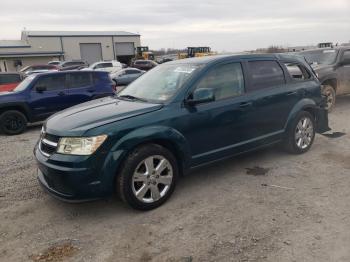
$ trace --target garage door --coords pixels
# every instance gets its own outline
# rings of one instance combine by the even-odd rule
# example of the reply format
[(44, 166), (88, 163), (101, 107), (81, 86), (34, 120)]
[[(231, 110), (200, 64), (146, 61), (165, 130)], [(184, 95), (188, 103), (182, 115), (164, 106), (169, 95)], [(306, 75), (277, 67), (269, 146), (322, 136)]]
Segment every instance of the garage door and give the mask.
[(127, 56), (132, 55), (132, 57), (135, 53), (134, 48), (134, 43), (132, 42), (125, 42), (123, 43), (115, 43), (116, 55), (119, 56)]
[(80, 44), (81, 59), (87, 62), (91, 65), (92, 63), (97, 62), (102, 60), (102, 51), (101, 44), (99, 43), (83, 43), (85, 44)]

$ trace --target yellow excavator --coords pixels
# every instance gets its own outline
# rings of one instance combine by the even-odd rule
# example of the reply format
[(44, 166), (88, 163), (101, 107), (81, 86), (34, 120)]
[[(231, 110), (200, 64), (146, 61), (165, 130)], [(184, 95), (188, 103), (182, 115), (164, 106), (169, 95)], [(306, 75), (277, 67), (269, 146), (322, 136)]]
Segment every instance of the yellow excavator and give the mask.
[(141, 47), (137, 47), (136, 58), (136, 59), (153, 60), (154, 60), (154, 56), (153, 52), (150, 52), (148, 46), (139, 46)]
[(199, 57), (215, 55), (216, 53), (211, 51), (211, 48), (209, 47), (188, 47), (187, 49), (187, 53), (178, 53), (178, 59), (182, 59), (194, 57)]

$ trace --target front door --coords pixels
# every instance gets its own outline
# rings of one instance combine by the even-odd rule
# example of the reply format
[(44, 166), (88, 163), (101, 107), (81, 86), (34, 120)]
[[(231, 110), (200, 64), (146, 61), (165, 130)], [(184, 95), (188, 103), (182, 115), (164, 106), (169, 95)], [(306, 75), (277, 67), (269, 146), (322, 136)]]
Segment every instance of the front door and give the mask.
[(205, 75), (196, 85), (194, 89), (207, 88), (214, 89), (215, 97), (215, 101), (196, 105), (197, 106), (184, 106), (186, 118), (185, 123), (187, 123), (182, 130), (190, 144), (190, 148), (192, 156), (192, 161), (191, 165), (194, 166), (232, 154), (242, 142), (246, 141), (249, 137), (250, 123), (247, 117), (252, 111), (250, 97), (245, 95), (245, 83), (241, 63), (237, 62), (235, 63), (227, 63), (218, 65), (210, 70)]

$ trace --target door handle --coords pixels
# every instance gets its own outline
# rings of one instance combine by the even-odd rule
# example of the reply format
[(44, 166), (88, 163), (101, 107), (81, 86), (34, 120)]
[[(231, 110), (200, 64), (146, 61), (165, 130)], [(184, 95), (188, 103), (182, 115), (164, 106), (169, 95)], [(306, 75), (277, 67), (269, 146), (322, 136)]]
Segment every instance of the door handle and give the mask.
[(295, 91), (290, 91), (292, 92), (288, 92), (287, 95), (288, 96), (295, 95), (299, 92)]
[(90, 93), (92, 93), (96, 91), (91, 89), (87, 91)]
[(60, 96), (64, 96), (66, 94), (62, 91), (57, 94)]
[(239, 107), (242, 108), (246, 108), (252, 106), (252, 102), (243, 102), (241, 103), (240, 103)]

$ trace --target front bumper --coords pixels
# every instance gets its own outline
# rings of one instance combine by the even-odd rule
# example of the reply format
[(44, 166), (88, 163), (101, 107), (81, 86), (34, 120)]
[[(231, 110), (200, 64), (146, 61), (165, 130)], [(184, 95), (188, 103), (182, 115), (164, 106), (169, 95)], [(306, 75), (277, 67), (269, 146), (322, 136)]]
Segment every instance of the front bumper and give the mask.
[[(36, 158), (38, 169), (37, 173), (39, 182), (45, 190), (58, 199), (70, 202), (77, 202), (88, 201), (109, 196), (111, 189), (107, 189), (99, 178), (101, 177), (100, 174), (99, 169), (89, 165), (89, 160), (77, 162), (71, 166), (67, 165), (67, 161), (58, 161), (59, 155), (53, 160), (43, 155), (37, 147), (34, 150), (34, 154)], [(66, 160), (67, 156), (62, 156), (63, 159)]]

